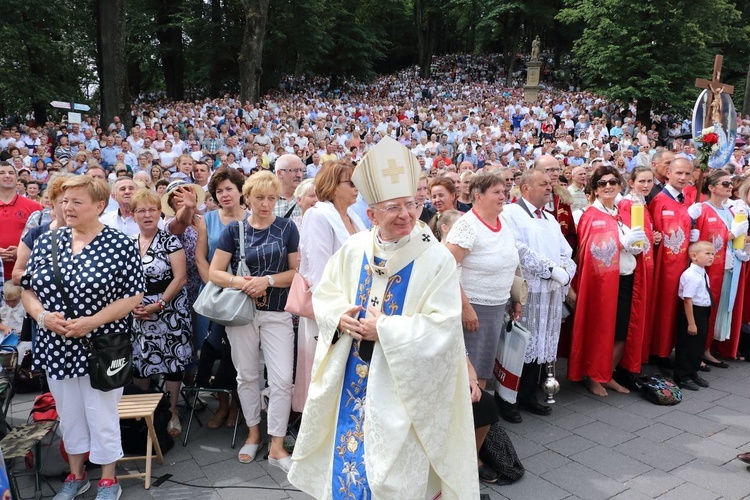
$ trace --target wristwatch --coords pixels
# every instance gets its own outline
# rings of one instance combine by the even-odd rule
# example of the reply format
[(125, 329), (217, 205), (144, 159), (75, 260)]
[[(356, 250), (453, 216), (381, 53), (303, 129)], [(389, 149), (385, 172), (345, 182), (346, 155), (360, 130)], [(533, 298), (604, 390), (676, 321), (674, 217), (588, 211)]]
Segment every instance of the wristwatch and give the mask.
[(269, 286), (273, 287), (275, 283), (275, 281), (271, 275), (266, 275), (265, 277), (267, 278), (269, 285)]

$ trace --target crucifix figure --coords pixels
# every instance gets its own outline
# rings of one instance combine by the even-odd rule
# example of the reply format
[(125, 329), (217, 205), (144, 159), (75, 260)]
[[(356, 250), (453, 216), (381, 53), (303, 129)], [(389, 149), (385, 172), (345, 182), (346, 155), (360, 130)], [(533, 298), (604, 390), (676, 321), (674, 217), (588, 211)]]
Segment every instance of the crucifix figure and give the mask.
[(721, 82), (721, 71), (723, 60), (723, 55), (716, 55), (713, 69), (712, 80), (697, 78), (695, 82), (695, 87), (703, 89), (708, 89), (707, 100), (704, 112), (704, 126), (709, 127), (716, 123), (721, 123), (721, 115), (722, 111), (721, 96), (722, 93), (733, 94), (733, 86)]

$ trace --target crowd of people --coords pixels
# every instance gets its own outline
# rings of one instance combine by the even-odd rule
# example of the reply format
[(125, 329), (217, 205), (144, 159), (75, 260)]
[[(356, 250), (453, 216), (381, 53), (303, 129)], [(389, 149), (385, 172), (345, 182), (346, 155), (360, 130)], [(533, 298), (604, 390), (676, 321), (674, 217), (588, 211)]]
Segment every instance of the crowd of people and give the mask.
[[(408, 481), (416, 498), (442, 489), (444, 498), (463, 498), (476, 487), (462, 475), (467, 465), (452, 469), (439, 447), (447, 446), (486, 482), (498, 481), (497, 473), (476, 455), (493, 421), (521, 422), (520, 410), (548, 416), (553, 409), (537, 399), (544, 366), (568, 357), (567, 377), (603, 397), (610, 391), (628, 393), (644, 362), (672, 369), (675, 381), (685, 391), (709, 386), (698, 372), (723, 368), (749, 354), (741, 343), (742, 326), (750, 322), (745, 237), (748, 231), (750, 120), (738, 118), (738, 144), (728, 165), (698, 178), (689, 121), (655, 114), (649, 126), (636, 121), (634, 103), (612, 103), (587, 92), (542, 91), (538, 103), (526, 104), (520, 89), (502, 87), (492, 58), (465, 55), (436, 59), (433, 79), (421, 80), (412, 68), (369, 84), (349, 83), (329, 93), (324, 80), (296, 81), (250, 105), (229, 96), (195, 102), (136, 102), (130, 116), (103, 123), (88, 115), (80, 123), (12, 124), (0, 132), (0, 252), (5, 278), (24, 288), (6, 287), (0, 331), (18, 330), (24, 313), (31, 317), (35, 365), (45, 370), (57, 404), (72, 471), (56, 499), (69, 499), (89, 489), (84, 457), (103, 466), (98, 498), (118, 498), (115, 464), (122, 457), (116, 408), (122, 389), (106, 392), (91, 388), (86, 371), (84, 338), (132, 330), (135, 383), (145, 388), (160, 375), (170, 396), (170, 435), (182, 433), (177, 406), (181, 383), (208, 384), (208, 370), (219, 360), (212, 382), (225, 389), (208, 427), (234, 426), (240, 410), (249, 431), (237, 459), (244, 464), (255, 460), (268, 435), (269, 462), (289, 473), (294, 484), (317, 496), (387, 494), (404, 479), (383, 476), (383, 467), (421, 468), (425, 479)], [(491, 396), (500, 333), (507, 320), (517, 321), (531, 332), (514, 402)], [(253, 300), (258, 313), (248, 326), (224, 327), (196, 314), (192, 307), (207, 282), (241, 290)], [(313, 300), (315, 316), (298, 318), (285, 310), (294, 279), (302, 279)], [(302, 413), (302, 427), (293, 458), (283, 445), (293, 412)], [(518, 274), (529, 284), (526, 304), (512, 301), (510, 288)], [(259, 390), (261, 352), (267, 371), (267, 391)], [(398, 450), (384, 440), (388, 432), (404, 435)], [(268, 420), (261, 431), (261, 407), (267, 404)], [(250, 273), (238, 276), (241, 258)]]

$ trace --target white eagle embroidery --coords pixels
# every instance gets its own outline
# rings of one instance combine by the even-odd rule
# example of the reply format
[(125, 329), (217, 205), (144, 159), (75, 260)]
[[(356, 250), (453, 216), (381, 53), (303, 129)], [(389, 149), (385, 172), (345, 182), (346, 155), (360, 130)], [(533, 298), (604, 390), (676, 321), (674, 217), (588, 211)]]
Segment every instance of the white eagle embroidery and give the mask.
[(724, 241), (722, 237), (718, 234), (713, 236), (712, 241), (713, 247), (714, 245), (715, 252), (719, 253), (718, 252), (725, 247)]
[(671, 235), (665, 235), (663, 239), (663, 245), (670, 250), (673, 254), (678, 255), (685, 240), (685, 234), (682, 227), (678, 227), (676, 231), (673, 231)]
[(601, 243), (601, 245), (591, 244), (591, 254), (595, 259), (604, 264), (605, 267), (610, 267), (615, 256), (618, 250), (618, 246), (613, 237), (610, 237), (610, 239)]

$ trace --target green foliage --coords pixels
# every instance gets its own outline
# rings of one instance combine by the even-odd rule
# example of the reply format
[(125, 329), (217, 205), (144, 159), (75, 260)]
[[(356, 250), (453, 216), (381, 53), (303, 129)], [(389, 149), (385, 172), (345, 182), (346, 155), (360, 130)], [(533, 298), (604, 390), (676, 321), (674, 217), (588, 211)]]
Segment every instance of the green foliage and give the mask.
[(565, 0), (565, 7), (557, 16), (564, 23), (583, 23), (585, 27), (582, 35), (574, 44), (573, 51), (583, 79), (597, 91), (612, 99), (627, 101), (634, 99), (649, 101), (658, 107), (670, 104), (676, 108), (689, 109), (697, 96), (694, 81), (696, 77), (710, 78), (714, 54), (728, 41), (731, 27), (740, 20), (740, 13), (733, 4), (725, 0), (663, 0), (659, 2), (631, 2), (623, 0)]
[(3, 14), (0, 18), (0, 66), (2, 70), (0, 81), (0, 115), (20, 112), (24, 113), (34, 108), (38, 118), (43, 118), (42, 113), (48, 106), (49, 101), (57, 99), (75, 99), (79, 102), (85, 102), (83, 90), (92, 79), (91, 67), (94, 63), (95, 40), (94, 31), (89, 24), (91, 18), (88, 4), (84, 2), (68, 2), (61, 0), (51, 0), (44, 2), (29, 2), (21, 0), (3, 0)]

